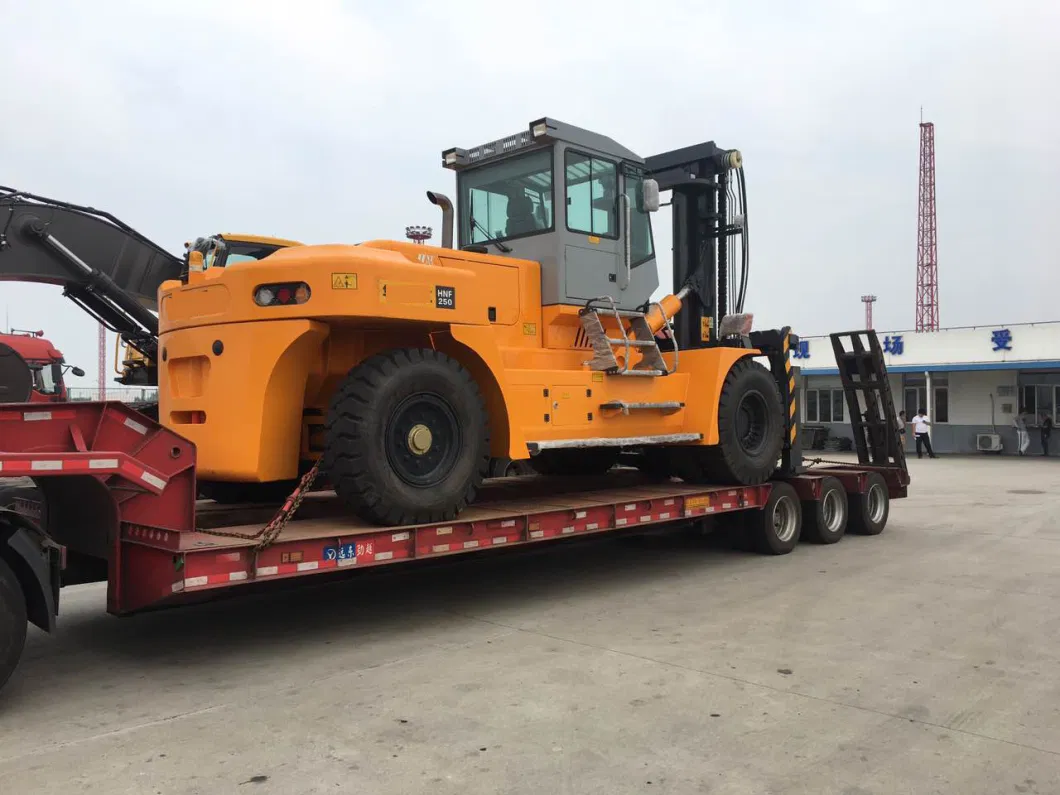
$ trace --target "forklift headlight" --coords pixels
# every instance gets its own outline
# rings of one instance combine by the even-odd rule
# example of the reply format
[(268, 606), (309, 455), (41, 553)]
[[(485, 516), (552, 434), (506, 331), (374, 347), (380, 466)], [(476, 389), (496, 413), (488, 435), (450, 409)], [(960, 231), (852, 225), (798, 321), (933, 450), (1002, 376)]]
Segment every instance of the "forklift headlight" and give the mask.
[(257, 305), (262, 306), (299, 305), (307, 302), (311, 295), (311, 290), (306, 283), (299, 282), (295, 283), (284, 283), (259, 285), (254, 292), (254, 300)]

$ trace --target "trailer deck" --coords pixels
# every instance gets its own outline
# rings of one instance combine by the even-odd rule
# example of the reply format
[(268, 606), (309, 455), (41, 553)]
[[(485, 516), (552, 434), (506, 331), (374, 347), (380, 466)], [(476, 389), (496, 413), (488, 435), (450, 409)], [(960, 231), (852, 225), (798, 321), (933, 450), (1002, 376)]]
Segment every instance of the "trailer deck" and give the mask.
[[(333, 492), (307, 493), (310, 475), (278, 511), (274, 505), (228, 505), (196, 500), (196, 447), (188, 440), (121, 402), (65, 404), (48, 409), (31, 404), (0, 405), (0, 478), (31, 478), (36, 509), (25, 496), (5, 503), (16, 508), (0, 510), (0, 635), (15, 633), (0, 664), (0, 685), (17, 663), (28, 621), (50, 631), (55, 623), (61, 584), (107, 579), (107, 612), (122, 615), (197, 601), (256, 584), (534, 544), (568, 538), (662, 526), (730, 514), (761, 551), (777, 555), (792, 551), (806, 521), (816, 541), (835, 543), (847, 529), (875, 535), (887, 522), (889, 500), (906, 496), (909, 477), (897, 440), (892, 403), (877, 340), (870, 334), (868, 348), (855, 338), (853, 351), (837, 349), (849, 410), (858, 416), (858, 464), (819, 467), (781, 467), (772, 481), (752, 486), (695, 485), (622, 467), (598, 477), (563, 478), (534, 475), (488, 481), (476, 500), (453, 521), (395, 527), (374, 526), (352, 517)], [(802, 461), (794, 431), (784, 448), (787, 459)]]

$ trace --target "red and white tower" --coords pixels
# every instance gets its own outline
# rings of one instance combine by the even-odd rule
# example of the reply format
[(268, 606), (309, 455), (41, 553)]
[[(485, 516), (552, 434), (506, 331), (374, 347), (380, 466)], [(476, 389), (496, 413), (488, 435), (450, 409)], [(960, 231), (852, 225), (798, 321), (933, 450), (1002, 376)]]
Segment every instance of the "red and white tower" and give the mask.
[(862, 295), (860, 300), (864, 303), (865, 311), (865, 330), (873, 330), (873, 303), (877, 300), (877, 296), (873, 295)]
[(934, 133), (934, 124), (920, 120), (920, 156), (917, 257), (916, 332), (938, 331), (939, 325), (938, 269), (937, 258)]

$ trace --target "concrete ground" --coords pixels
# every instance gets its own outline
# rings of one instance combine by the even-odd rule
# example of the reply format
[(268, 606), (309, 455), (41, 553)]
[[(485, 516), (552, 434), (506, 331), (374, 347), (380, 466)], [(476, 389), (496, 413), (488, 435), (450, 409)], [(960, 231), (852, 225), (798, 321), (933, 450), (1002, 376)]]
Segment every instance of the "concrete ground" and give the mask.
[(767, 559), (681, 536), (602, 540), (501, 559), (465, 561), (447, 568), (265, 595), (126, 619), (104, 615), (104, 591), (97, 585), (67, 590), (56, 637), (33, 632), (21, 670), (0, 698), (0, 789), (5, 793), (431, 793), (601, 793), (844, 793), (1058, 793), (1060, 777), (1060, 462), (982, 458), (912, 461), (912, 497), (893, 505), (890, 525), (879, 538), (849, 537), (831, 548), (802, 545), (791, 556)]

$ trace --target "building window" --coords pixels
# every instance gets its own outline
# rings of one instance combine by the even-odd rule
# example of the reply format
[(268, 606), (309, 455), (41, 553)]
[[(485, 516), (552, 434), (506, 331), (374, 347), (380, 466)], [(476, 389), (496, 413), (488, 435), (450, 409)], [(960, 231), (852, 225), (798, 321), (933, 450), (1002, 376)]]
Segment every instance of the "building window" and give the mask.
[(845, 423), (845, 397), (842, 389), (806, 389), (804, 393), (804, 421), (809, 422), (832, 423)]
[(599, 237), (618, 238), (617, 209), (617, 168), (615, 163), (569, 150), (565, 154), (566, 209), (567, 227), (571, 232), (580, 232)]
[[(903, 409), (906, 411), (907, 419), (911, 419), (921, 409), (928, 411), (926, 379), (922, 375), (910, 374), (905, 377)], [(944, 424), (949, 422), (948, 409), (948, 377), (942, 376), (932, 376), (933, 402), (929, 412), (929, 418), (932, 423)]]
[(1020, 400), (1019, 409), (1026, 412), (1029, 416), (1029, 425), (1039, 425), (1042, 415), (1049, 416), (1056, 424), (1057, 416), (1058, 392), (1060, 388), (1050, 384), (1027, 384), (1020, 387)]

